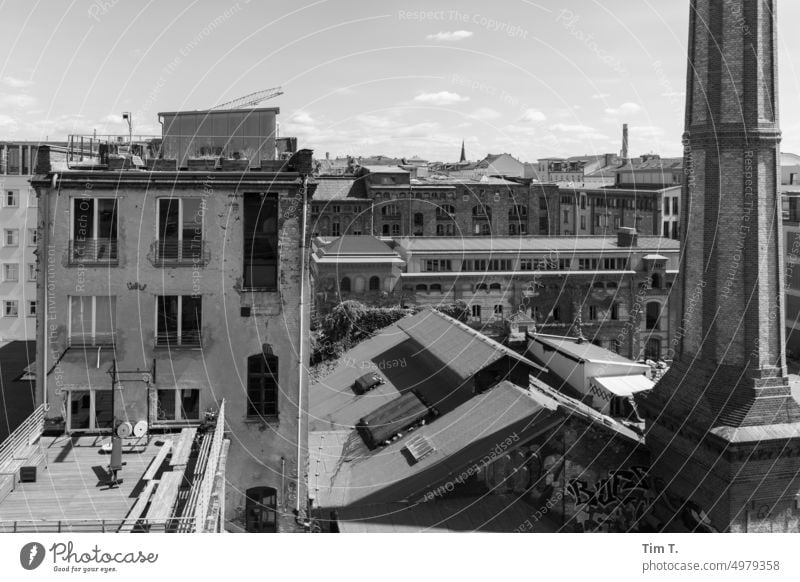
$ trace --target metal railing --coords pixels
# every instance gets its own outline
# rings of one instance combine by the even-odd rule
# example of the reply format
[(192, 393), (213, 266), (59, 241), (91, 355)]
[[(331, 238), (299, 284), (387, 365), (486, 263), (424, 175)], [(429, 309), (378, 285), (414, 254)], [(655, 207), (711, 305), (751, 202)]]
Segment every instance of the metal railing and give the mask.
[(15, 454), (20, 450), (34, 443), (41, 436), (44, 426), (44, 405), (39, 405), (31, 415), (0, 444), (0, 469), (14, 459)]
[[(78, 533), (116, 533), (126, 523), (126, 519), (89, 519), (83, 520), (69, 519), (61, 520), (24, 520), (0, 521), (0, 533), (61, 533), (65, 532)], [(140, 531), (152, 533), (170, 533), (178, 531), (180, 525), (184, 522), (194, 523), (194, 518), (172, 517), (165, 520), (155, 520), (151, 521), (144, 518), (138, 520), (134, 531)]]
[(206, 468), (200, 487), (200, 492), (195, 511), (195, 531), (200, 532), (206, 531), (206, 523), (210, 506), (216, 474), (219, 466), (220, 457), (220, 453), (224, 436), (225, 412), (225, 401), (223, 400), (220, 406), (215, 428), (213, 438)]
[(165, 332), (160, 330), (156, 336), (156, 346), (161, 347), (200, 347), (202, 343), (202, 334), (201, 330), (191, 330), (189, 331), (184, 331), (180, 333), (172, 331)]
[(102, 239), (69, 240), (69, 260), (70, 264), (89, 264), (93, 263), (104, 264), (112, 264), (118, 262), (118, 243), (116, 239), (106, 238)]
[(155, 266), (162, 266), (181, 265), (190, 266), (205, 265), (208, 261), (208, 248), (204, 240), (199, 240), (158, 240), (153, 243), (152, 248)]

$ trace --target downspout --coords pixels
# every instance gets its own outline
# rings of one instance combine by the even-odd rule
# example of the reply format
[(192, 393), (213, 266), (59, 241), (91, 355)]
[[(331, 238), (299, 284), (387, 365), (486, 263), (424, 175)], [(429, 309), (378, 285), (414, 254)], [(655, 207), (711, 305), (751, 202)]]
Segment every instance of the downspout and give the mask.
[(302, 192), (300, 242), (300, 265), (301, 269), (299, 309), (299, 351), (298, 375), (297, 422), (297, 482), (295, 514), (298, 522), (301, 518), (301, 480), (303, 472), (302, 461), (302, 446), (301, 441), (303, 418), (303, 391), (305, 356), (304, 342), (305, 334), (305, 319), (304, 315), (305, 303), (305, 284), (306, 272), (305, 257), (306, 247), (305, 243), (306, 237), (306, 222), (308, 175), (303, 175)]
[[(42, 363), (40, 369), (36, 371), (37, 376), (41, 377), (42, 383), (42, 402), (45, 412), (49, 410), (47, 380), (49, 347), (47, 342), (49, 325), (48, 278), (48, 264), (49, 256), (47, 252), (48, 243), (50, 238), (48, 228), (50, 212), (49, 213), (50, 196), (46, 200), (42, 200), (43, 204), (39, 204), (39, 208), (43, 208), (42, 216), (36, 218), (43, 226), (42, 232), (43, 236), (39, 237), (38, 244), (39, 253), (38, 258), (42, 267), (42, 289), (37, 295), (37, 301), (41, 301), (44, 307), (42, 324), (36, 335), (41, 345), (37, 347), (43, 355)], [(59, 175), (55, 173), (52, 177), (51, 184), (54, 191), (57, 187)]]

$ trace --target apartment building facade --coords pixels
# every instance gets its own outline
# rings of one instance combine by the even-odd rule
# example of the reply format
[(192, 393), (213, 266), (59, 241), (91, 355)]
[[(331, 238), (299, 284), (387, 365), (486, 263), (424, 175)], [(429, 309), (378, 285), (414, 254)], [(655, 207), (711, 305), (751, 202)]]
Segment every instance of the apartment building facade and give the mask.
[(305, 223), (307, 202), (314, 190), (302, 171), (260, 172), (201, 172), (49, 168), (45, 151), (32, 183), (41, 200), (38, 248), (41, 265), (38, 292), (38, 332), (37, 392), (48, 405), (47, 422), (69, 434), (108, 433), (123, 423), (143, 424), (150, 433), (182, 426), (198, 426), (226, 400), (226, 430), (234, 435), (228, 456), (225, 516), (228, 531), (301, 531), (306, 501), (306, 372), (308, 305)]
[(35, 339), (37, 306), (36, 297), (36, 287), (37, 269), (35, 251), (37, 243), (37, 197), (29, 182), (35, 163), (39, 142), (0, 142), (0, 196), (2, 200), (0, 207), (0, 232), (2, 239), (0, 246), (0, 318), (0, 340), (31, 340)]

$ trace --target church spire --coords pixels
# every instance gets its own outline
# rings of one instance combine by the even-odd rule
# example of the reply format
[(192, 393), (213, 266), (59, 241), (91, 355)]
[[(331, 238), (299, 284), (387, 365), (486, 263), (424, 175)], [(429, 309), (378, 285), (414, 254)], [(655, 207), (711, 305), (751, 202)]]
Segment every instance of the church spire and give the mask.
[(460, 158), (459, 162), (462, 163), (466, 162), (465, 147), (464, 140), (462, 140), (462, 144)]

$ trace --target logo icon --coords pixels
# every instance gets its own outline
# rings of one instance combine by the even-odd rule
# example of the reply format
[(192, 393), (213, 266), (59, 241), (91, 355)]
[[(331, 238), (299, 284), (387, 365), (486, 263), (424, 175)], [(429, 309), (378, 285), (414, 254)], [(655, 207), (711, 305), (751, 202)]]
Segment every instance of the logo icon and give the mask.
[(33, 570), (39, 567), (43, 562), (46, 553), (43, 545), (37, 542), (30, 542), (23, 546), (20, 552), (20, 562), (23, 568), (27, 570)]

